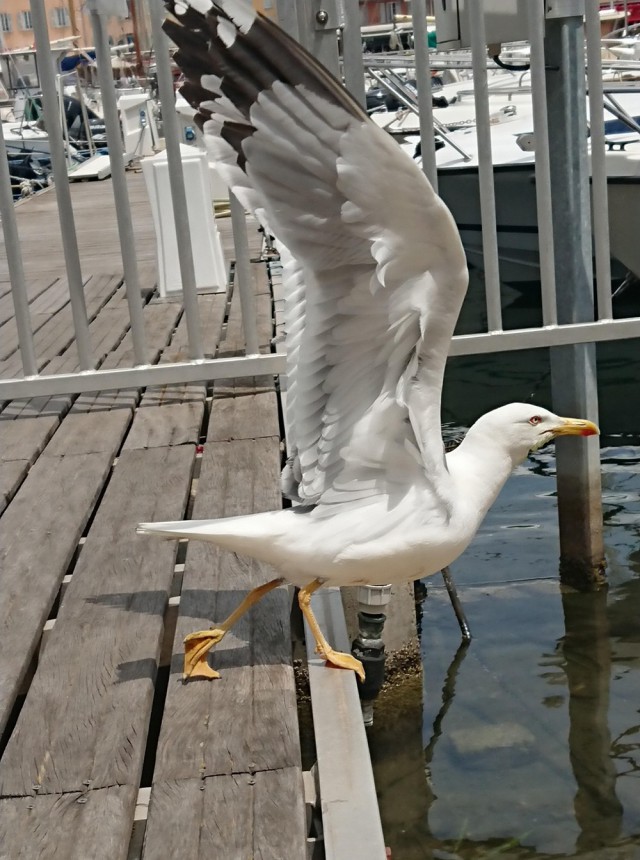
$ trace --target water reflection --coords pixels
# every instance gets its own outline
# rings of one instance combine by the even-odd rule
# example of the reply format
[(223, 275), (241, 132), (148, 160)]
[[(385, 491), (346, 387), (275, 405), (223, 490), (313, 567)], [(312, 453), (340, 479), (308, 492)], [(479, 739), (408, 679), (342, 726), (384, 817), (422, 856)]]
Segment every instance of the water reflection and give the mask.
[[(561, 591), (558, 582), (558, 545), (554, 447), (537, 452), (509, 481), (471, 547), (452, 569), (475, 638), (467, 650), (459, 650), (460, 634), (445, 591), (436, 578), (427, 581), (428, 595), (422, 607), (423, 698), (413, 689), (410, 707), (399, 722), (379, 720), (370, 738), (385, 834), (397, 860), (470, 860), (578, 857), (594, 860), (640, 860), (640, 464), (640, 348), (637, 340), (597, 345), (602, 452), (603, 505), (609, 588), (592, 596)], [(448, 363), (443, 398), (445, 436), (457, 437), (482, 413), (511, 400), (551, 404), (548, 350), (457, 358)], [(540, 290), (502, 288), (505, 328), (535, 324)], [(481, 331), (484, 311), (480, 274), (472, 272), (472, 287), (457, 331)], [(638, 315), (640, 296), (637, 291), (615, 301), (615, 317)]]
[(603, 450), (603, 477), (609, 588), (592, 595), (560, 589), (557, 579), (557, 532), (553, 478), (555, 466), (552, 449), (540, 452), (515, 477), (496, 504), (472, 549), (453, 570), (475, 637), (468, 649), (459, 649), (459, 632), (443, 586), (435, 579), (427, 581), (427, 596), (422, 606), (422, 639), (425, 695), (398, 729), (392, 720), (377, 730), (387, 738), (382, 750), (372, 746), (379, 786), (381, 769), (392, 788), (382, 789), (380, 800), (385, 832), (397, 860), (478, 860), (493, 857), (522, 858), (583, 857), (592, 860), (631, 860), (640, 857), (640, 620), (640, 449), (635, 438), (610, 440)]
[(608, 721), (611, 668), (611, 653), (606, 590), (594, 594), (562, 593), (562, 602), (566, 632), (561, 641), (561, 650), (569, 691), (569, 756), (577, 787), (574, 803), (575, 818), (580, 830), (576, 843), (576, 851), (593, 850), (614, 843), (621, 834), (623, 807), (616, 794), (616, 771), (612, 754), (612, 744)]

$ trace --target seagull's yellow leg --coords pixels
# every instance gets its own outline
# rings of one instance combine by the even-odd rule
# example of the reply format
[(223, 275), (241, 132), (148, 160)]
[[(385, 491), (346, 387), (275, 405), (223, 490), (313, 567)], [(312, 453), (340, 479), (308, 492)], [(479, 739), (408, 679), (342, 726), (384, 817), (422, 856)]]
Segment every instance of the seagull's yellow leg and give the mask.
[(218, 644), (229, 630), (243, 614), (269, 592), (283, 583), (283, 578), (277, 578), (255, 588), (248, 594), (237, 608), (217, 627), (189, 634), (184, 640), (185, 652), (183, 676), (183, 681), (193, 677), (214, 679), (220, 677), (219, 673), (210, 667), (207, 661), (207, 653), (214, 645)]
[(317, 579), (299, 591), (298, 598), (300, 608), (310, 628), (316, 642), (316, 652), (327, 661), (330, 665), (355, 671), (362, 682), (366, 679), (363, 664), (350, 654), (333, 650), (325, 638), (314, 615), (310, 605), (311, 595), (324, 584), (322, 580)]

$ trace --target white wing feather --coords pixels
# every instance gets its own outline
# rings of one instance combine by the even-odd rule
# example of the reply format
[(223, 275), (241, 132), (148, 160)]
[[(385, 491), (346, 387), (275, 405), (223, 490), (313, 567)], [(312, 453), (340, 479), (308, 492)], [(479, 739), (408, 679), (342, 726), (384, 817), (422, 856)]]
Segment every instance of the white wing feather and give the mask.
[(197, 107), (205, 138), (228, 182), (244, 203), (261, 213), (290, 256), (285, 261), (289, 441), (290, 461), (284, 477), (288, 489), (303, 501), (330, 505), (382, 494), (392, 498), (399, 487), (425, 482), (437, 490), (437, 477), (445, 468), (440, 431), (440, 399), (446, 352), (467, 286), (466, 264), (459, 237), (450, 214), (419, 169), (384, 132), (377, 128), (318, 63), (270, 22), (233, 0), (186, 2), (174, 7), (179, 23), (168, 24), (168, 34), (181, 47), (177, 58), (190, 82), (183, 93)]

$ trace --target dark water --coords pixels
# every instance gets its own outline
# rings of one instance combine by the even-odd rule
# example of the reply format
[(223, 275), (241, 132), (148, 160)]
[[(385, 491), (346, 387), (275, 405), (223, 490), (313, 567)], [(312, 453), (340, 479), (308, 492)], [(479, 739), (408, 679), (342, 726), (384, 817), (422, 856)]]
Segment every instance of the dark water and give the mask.
[[(515, 473), (487, 517), (475, 541), (452, 569), (475, 637), (468, 648), (461, 648), (458, 627), (439, 577), (426, 580), (427, 595), (421, 605), (423, 683), (410, 679), (392, 702), (383, 703), (370, 738), (386, 838), (396, 860), (427, 858), (518, 858), (587, 857), (596, 860), (633, 860), (640, 857), (640, 397), (640, 345), (636, 340), (598, 346), (602, 473), (608, 588), (592, 595), (561, 589), (558, 580), (559, 548), (552, 446), (535, 454)], [(550, 407), (548, 352), (539, 350), (500, 356), (467, 358), (450, 362), (443, 412), (454, 432), (489, 408), (511, 400), (530, 400)]]

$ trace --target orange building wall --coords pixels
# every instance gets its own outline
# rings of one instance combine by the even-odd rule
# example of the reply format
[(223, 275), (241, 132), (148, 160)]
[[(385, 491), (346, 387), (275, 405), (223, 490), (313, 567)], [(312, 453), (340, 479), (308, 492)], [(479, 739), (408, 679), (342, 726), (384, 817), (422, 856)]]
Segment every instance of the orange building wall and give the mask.
[[(76, 37), (78, 47), (87, 47), (94, 45), (89, 17), (81, 11), (85, 0), (72, 0), (71, 9), (67, 0), (45, 0), (45, 5), (49, 27), (49, 34), (51, 42), (67, 38)], [(2, 50), (12, 50), (35, 47), (33, 30), (23, 28), (20, 13), (29, 10), (29, 0), (0, 0), (0, 12), (8, 16), (11, 28), (9, 32), (0, 31)], [(126, 41), (126, 37), (133, 32), (131, 18), (122, 19), (110, 18), (106, 29), (114, 44)], [(55, 9), (65, 9), (69, 24), (62, 27), (54, 25)], [(75, 32), (71, 25), (74, 17), (76, 26)]]

